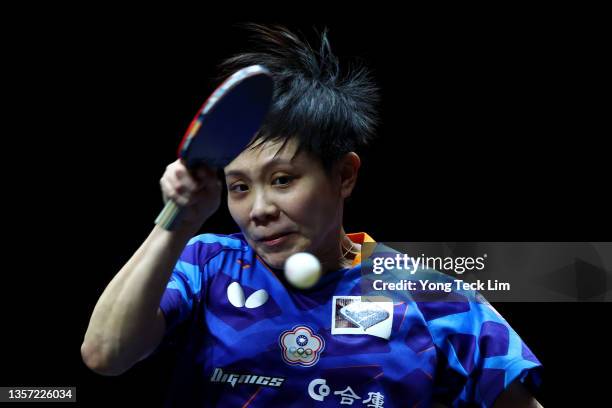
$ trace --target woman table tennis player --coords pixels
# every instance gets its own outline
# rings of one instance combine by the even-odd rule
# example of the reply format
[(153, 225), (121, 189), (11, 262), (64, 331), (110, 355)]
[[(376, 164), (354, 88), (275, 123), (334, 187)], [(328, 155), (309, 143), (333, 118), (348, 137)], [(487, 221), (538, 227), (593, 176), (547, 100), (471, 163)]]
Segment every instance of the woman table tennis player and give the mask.
[[(371, 238), (365, 233), (347, 234), (343, 228), (343, 205), (355, 186), (361, 162), (356, 152), (375, 134), (377, 89), (365, 67), (345, 71), (331, 50), (326, 32), (317, 51), (287, 29), (252, 25), (253, 50), (226, 60), (222, 67), (228, 73), (256, 63), (270, 69), (275, 82), (273, 106), (256, 139), (224, 169), (229, 211), (241, 232), (231, 235), (195, 234), (220, 207), (222, 186), (213, 171), (204, 167), (190, 173), (179, 160), (169, 165), (160, 181), (163, 195), (186, 209), (178, 225), (171, 232), (156, 226), (138, 250), (107, 286), (93, 311), (81, 350), (85, 365), (103, 375), (119, 375), (149, 355), (169, 348), (177, 352), (177, 368), (167, 401), (168, 406), (237, 407), (297, 407), (353, 405), (367, 407), (433, 406), (540, 407), (531, 393), (538, 385), (540, 363), (511, 327), (489, 305), (469, 302), (467, 309), (450, 310), (444, 302), (424, 308), (410, 300), (393, 306), (391, 333), (387, 339), (363, 333), (332, 334), (334, 298), (359, 295), (360, 245)], [(321, 262), (323, 277), (309, 290), (299, 290), (288, 284), (281, 273), (286, 259), (298, 252), (310, 252)]]

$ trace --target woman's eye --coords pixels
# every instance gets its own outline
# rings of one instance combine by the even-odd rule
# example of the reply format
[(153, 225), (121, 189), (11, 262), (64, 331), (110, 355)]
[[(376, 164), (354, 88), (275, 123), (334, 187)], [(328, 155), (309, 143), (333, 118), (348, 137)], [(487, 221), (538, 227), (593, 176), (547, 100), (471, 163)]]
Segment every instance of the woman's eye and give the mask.
[(274, 179), (272, 183), (274, 185), (279, 185), (283, 186), (284, 185), (288, 185), (293, 179), (293, 177), (289, 176), (279, 176)]
[(245, 184), (237, 184), (230, 186), (229, 190), (233, 192), (244, 192), (248, 190), (248, 186)]

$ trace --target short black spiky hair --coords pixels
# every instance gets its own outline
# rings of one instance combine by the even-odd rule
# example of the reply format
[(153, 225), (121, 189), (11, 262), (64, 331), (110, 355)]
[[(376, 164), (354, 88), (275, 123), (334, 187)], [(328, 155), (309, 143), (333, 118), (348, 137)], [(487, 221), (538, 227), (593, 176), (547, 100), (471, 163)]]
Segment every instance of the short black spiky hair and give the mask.
[(340, 157), (365, 145), (373, 137), (378, 116), (376, 108), (379, 98), (379, 91), (368, 69), (361, 65), (355, 66), (345, 72), (341, 71), (338, 58), (332, 53), (326, 27), (320, 36), (320, 48), (317, 53), (308, 43), (283, 26), (267, 26), (249, 23), (240, 25), (252, 34), (253, 50), (233, 56), (221, 63), (220, 68), (224, 76), (244, 67), (257, 64), (266, 67), (272, 74), (275, 83), (273, 103), (265, 122), (251, 146), (255, 146), (270, 141), (283, 141), (283, 147), (292, 136), (298, 137), (299, 150), (304, 149), (320, 159), (325, 169), (329, 170)]

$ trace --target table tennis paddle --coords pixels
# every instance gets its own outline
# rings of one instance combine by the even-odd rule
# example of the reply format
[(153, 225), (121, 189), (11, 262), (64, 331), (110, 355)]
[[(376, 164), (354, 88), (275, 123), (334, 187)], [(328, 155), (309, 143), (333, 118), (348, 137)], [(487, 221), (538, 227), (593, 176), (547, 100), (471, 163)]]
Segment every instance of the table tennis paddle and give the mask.
[[(272, 102), (273, 82), (270, 72), (262, 66), (254, 65), (239, 70), (226, 79), (207, 99), (190, 124), (178, 148), (178, 157), (182, 159), (188, 169), (192, 169), (202, 164), (215, 168), (223, 168), (242, 152), (260, 128)], [(178, 219), (182, 208), (169, 199), (154, 223), (167, 230), (172, 230)]]

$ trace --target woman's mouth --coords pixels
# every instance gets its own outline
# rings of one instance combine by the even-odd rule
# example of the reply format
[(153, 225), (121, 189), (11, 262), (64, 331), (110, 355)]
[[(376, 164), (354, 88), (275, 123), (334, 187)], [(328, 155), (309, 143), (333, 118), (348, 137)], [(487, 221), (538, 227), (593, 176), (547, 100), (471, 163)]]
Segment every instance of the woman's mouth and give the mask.
[(284, 234), (276, 235), (269, 237), (271, 238), (265, 238), (258, 241), (264, 246), (270, 248), (272, 248), (280, 246), (288, 241), (291, 237), (293, 233), (286, 233)]

